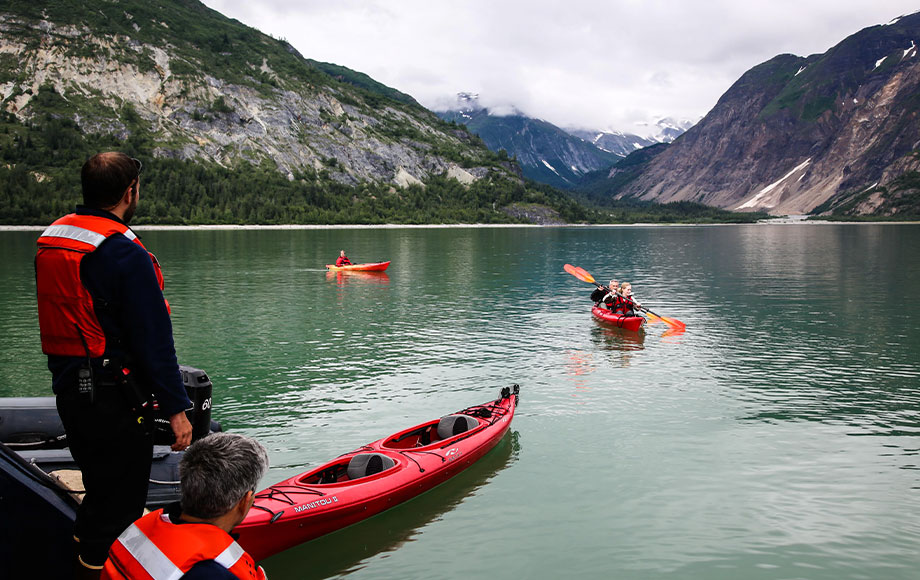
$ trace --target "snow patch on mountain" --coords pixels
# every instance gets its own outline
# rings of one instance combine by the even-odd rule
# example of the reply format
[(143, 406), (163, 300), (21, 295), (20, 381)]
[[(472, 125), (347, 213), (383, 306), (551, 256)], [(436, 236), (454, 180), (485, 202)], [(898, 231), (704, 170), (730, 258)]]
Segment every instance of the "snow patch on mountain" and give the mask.
[(545, 160), (541, 158), (542, 163), (548, 168), (556, 174), (559, 175), (558, 171), (549, 163)]
[[(762, 207), (772, 208), (777, 204), (778, 200), (767, 200), (766, 197), (775, 189), (791, 176), (807, 167), (811, 163), (812, 159), (810, 158), (805, 161), (794, 168), (778, 180), (766, 186), (757, 193), (753, 198), (737, 207), (737, 210), (749, 208)], [(804, 177), (804, 173), (798, 179)]]

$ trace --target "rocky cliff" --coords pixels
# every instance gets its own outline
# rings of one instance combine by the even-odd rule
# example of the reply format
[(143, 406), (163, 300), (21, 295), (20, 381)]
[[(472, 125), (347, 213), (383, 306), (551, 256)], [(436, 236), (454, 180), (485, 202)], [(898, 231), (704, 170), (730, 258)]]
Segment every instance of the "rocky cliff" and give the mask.
[(257, 165), (268, 161), (293, 180), (295, 174), (324, 171), (339, 183), (353, 185), (365, 182), (388, 183), (402, 187), (445, 174), (467, 184), (493, 172), (510, 175), (489, 151), (467, 133), (439, 120), (408, 97), (345, 68), (307, 61), (290, 46), (225, 17), (194, 0), (114, 0), (83, 3), (67, 0), (36, 3), (14, 0), (0, 5), (0, 105), (24, 124), (48, 112), (39, 96), (50, 91), (61, 96), (63, 105), (53, 113), (73, 120), (85, 134), (105, 134), (125, 139), (140, 129), (153, 134), (152, 153), (157, 157), (211, 161), (231, 168), (242, 161)]
[(876, 213), (894, 215), (911, 205), (891, 201), (917, 195), (913, 177), (920, 168), (920, 62), (917, 43), (920, 39), (920, 14), (914, 14), (885, 25), (863, 29), (823, 54), (804, 57), (783, 54), (748, 71), (723, 96), (705, 118), (662, 151), (644, 162), (639, 170), (634, 163), (628, 181), (614, 167), (606, 191), (608, 196), (665, 202), (687, 200), (734, 210), (763, 210), (778, 215), (828, 211), (848, 205), (850, 213)]

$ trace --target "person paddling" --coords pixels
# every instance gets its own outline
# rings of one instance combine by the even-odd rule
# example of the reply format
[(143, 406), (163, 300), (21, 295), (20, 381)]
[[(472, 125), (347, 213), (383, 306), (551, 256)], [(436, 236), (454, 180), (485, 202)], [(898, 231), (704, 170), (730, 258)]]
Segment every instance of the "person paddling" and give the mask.
[(620, 284), (616, 279), (611, 280), (607, 289), (609, 291), (603, 296), (602, 300), (609, 310), (614, 311), (619, 301)]
[[(597, 285), (595, 289), (591, 294), (590, 299), (594, 302), (596, 307), (599, 307), (602, 302), (606, 303), (610, 294), (610, 289), (605, 286)], [(617, 285), (617, 281), (613, 280), (611, 282), (611, 286)]]
[(635, 311), (640, 309), (641, 305), (637, 300), (633, 298), (633, 293), (631, 289), (631, 284), (625, 281), (620, 288), (620, 307), (622, 310), (624, 316), (637, 316)]
[(340, 255), (336, 261), (336, 266), (339, 267), (348, 265), (352, 265), (352, 263), (346, 255), (344, 250), (340, 250)]

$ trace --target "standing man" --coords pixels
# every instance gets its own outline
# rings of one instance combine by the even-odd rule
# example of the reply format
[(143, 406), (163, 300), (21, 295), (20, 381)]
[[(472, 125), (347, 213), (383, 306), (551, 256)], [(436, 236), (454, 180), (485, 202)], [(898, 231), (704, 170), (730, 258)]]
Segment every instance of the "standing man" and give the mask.
[(86, 494), (77, 512), (74, 534), (77, 545), (77, 577), (98, 578), (112, 541), (133, 521), (141, 515), (145, 504), (152, 459), (152, 419), (149, 415), (151, 393), (167, 416), (176, 439), (172, 449), (181, 451), (190, 444), (192, 429), (184, 411), (191, 407), (178, 369), (168, 308), (162, 293), (163, 277), (155, 257), (148, 253), (128, 224), (138, 205), (141, 162), (122, 153), (110, 152), (95, 155), (82, 166), (81, 178), (84, 204), (48, 227), (38, 240), (38, 251), (35, 260), (38, 307), (42, 348), (47, 357), (58, 409), (71, 452), (81, 470)]
[(106, 580), (165, 578), (188, 580), (231, 580), (242, 579), (265, 580), (264, 572), (233, 538), (230, 533), (245, 517), (253, 504), (255, 491), (270, 462), (264, 447), (253, 439), (238, 434), (216, 433), (194, 442), (182, 458), (179, 465), (181, 501), (146, 515), (127, 528), (112, 546), (102, 576)]

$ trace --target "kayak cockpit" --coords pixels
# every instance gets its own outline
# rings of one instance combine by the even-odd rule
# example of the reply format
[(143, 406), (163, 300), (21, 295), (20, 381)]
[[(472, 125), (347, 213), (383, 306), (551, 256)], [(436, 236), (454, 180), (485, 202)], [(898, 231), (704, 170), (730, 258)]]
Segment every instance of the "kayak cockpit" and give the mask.
[(380, 447), (386, 449), (401, 450), (432, 446), (460, 435), (469, 434), (481, 428), (485, 423), (474, 417), (463, 414), (453, 414), (395, 434), (381, 443)]
[(376, 475), (398, 466), (399, 462), (382, 453), (359, 453), (327, 464), (316, 470), (306, 473), (295, 482), (302, 485), (314, 485), (341, 484)]
[[(380, 443), (379, 450), (391, 450), (400, 454), (407, 450), (422, 450), (462, 436), (467, 436), (483, 428), (487, 423), (469, 415), (461, 414), (452, 414), (397, 433)], [(367, 452), (341, 457), (305, 474), (295, 480), (296, 485), (320, 486), (325, 485), (340, 485), (359, 480), (363, 480), (402, 466), (401, 461), (385, 453)]]

